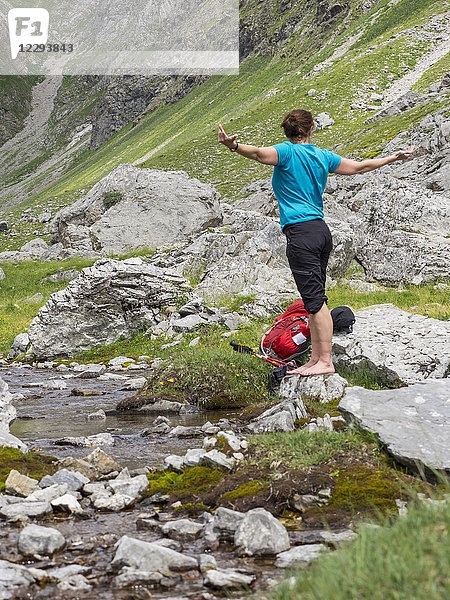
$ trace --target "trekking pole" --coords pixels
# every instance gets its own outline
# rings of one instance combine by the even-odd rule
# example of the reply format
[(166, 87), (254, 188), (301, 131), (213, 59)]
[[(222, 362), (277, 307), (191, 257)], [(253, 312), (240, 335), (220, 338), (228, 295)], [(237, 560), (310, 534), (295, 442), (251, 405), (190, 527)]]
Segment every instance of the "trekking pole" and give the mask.
[(249, 354), (258, 358), (260, 358), (271, 364), (278, 366), (286, 366), (292, 368), (296, 368), (296, 364), (292, 362), (286, 362), (259, 354), (253, 349), (247, 346), (241, 345), (233, 340), (229, 343), (235, 351)]

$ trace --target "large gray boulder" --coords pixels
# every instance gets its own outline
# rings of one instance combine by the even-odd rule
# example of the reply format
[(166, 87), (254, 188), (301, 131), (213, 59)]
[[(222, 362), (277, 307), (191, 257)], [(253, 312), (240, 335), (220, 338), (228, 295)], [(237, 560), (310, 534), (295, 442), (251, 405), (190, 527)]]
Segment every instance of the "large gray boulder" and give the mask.
[(62, 242), (65, 247), (99, 251), (103, 254), (111, 252), (117, 253), (139, 247), (153, 248), (170, 245), (175, 241), (185, 239), (206, 229), (220, 224), (222, 219), (218, 193), (213, 186), (188, 177), (184, 171), (162, 171), (135, 167), (130, 164), (123, 164), (116, 167), (84, 196), (72, 205), (58, 212), (50, 226), (54, 241)]
[(349, 387), (339, 405), (340, 409), (348, 422), (353, 423), (375, 434), (396, 460), (414, 469), (450, 472), (450, 378), (423, 382), (403, 388), (390, 390), (370, 390), (358, 387)]
[(390, 304), (385, 304), (368, 307), (356, 312), (356, 320), (352, 334), (337, 333), (333, 337), (333, 358), (335, 365), (345, 367), (353, 371), (366, 371), (382, 382), (388, 384), (411, 384), (427, 379), (437, 379), (449, 376), (450, 358), (448, 342), (450, 338), (450, 322), (429, 318), (404, 311)]
[(18, 549), (21, 554), (33, 556), (50, 556), (62, 549), (66, 542), (64, 536), (55, 528), (39, 526), (32, 524), (25, 527), (20, 533), (18, 540)]
[(19, 449), (24, 452), (27, 452), (27, 448), (24, 443), (9, 432), (9, 426), (16, 416), (16, 408), (11, 404), (12, 400), (12, 396), (8, 388), (8, 384), (0, 377), (0, 447), (11, 447)]
[(256, 508), (247, 512), (241, 521), (236, 531), (234, 541), (235, 545), (242, 553), (250, 556), (259, 555), (274, 555), (289, 549), (290, 547), (289, 536), (287, 531), (283, 524), (270, 513), (262, 508)]
[(181, 294), (186, 294), (191, 288), (183, 278), (169, 271), (145, 263), (138, 258), (121, 261), (108, 259), (99, 260), (91, 267), (83, 269), (78, 278), (71, 281), (65, 289), (52, 294), (49, 300), (40, 310), (30, 325), (28, 333), (31, 344), (31, 350), (38, 358), (62, 356), (69, 356), (74, 353), (86, 350), (96, 345), (113, 343), (122, 336), (129, 337), (145, 326), (149, 326), (157, 322), (160, 310), (171, 304), (176, 303)]
[(115, 554), (111, 564), (111, 569), (118, 570), (124, 567), (132, 567), (143, 571), (154, 572), (158, 572), (164, 575), (171, 575), (173, 571), (198, 570), (198, 563), (196, 559), (182, 554), (171, 549), (162, 546), (156, 543), (147, 542), (126, 536), (122, 536), (117, 543), (115, 549)]

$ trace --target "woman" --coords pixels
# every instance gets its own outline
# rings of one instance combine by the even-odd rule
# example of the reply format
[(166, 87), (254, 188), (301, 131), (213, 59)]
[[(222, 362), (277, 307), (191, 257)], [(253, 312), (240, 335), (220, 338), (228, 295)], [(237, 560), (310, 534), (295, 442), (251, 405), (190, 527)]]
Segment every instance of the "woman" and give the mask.
[(240, 155), (274, 167), (272, 184), (279, 206), (281, 228), (287, 239), (286, 253), (292, 273), (306, 309), (310, 314), (310, 326), (312, 350), (309, 362), (289, 373), (307, 376), (335, 372), (331, 354), (333, 326), (325, 292), (326, 269), (332, 246), (332, 239), (330, 231), (324, 220), (322, 196), (329, 173), (348, 175), (368, 172), (395, 161), (408, 159), (414, 150), (413, 146), (384, 158), (368, 159), (360, 162), (342, 157), (330, 151), (316, 147), (310, 142), (314, 124), (313, 117), (310, 111), (295, 109), (286, 114), (281, 124), (288, 141), (268, 147), (257, 147), (236, 142), (237, 135), (228, 136), (220, 124), (218, 141)]

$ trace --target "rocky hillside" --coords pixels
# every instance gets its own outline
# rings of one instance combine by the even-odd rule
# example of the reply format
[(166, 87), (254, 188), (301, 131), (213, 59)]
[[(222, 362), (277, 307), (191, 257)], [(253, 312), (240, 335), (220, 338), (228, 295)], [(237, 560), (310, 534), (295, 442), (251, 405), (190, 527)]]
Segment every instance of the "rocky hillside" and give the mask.
[[(375, 112), (388, 106), (411, 88), (427, 92), (430, 84), (440, 81), (448, 68), (447, 2), (404, 0), (400, 2), (339, 2), (272, 1), (263, 3), (248, 0), (241, 3), (241, 69), (239, 75), (230, 77), (160, 79), (50, 78), (34, 87), (31, 111), (23, 129), (2, 148), (1, 187), (2, 216), (10, 222), (12, 234), (1, 238), (2, 249), (18, 247), (37, 233), (46, 235), (46, 227), (35, 220), (45, 207), (52, 212), (76, 199), (116, 165), (125, 162), (160, 168), (181, 168), (205, 181), (216, 184), (220, 191), (234, 199), (244, 184), (268, 175), (267, 168), (237, 161), (215, 147), (215, 128), (218, 121), (230, 123), (242, 139), (258, 143), (273, 143), (280, 140), (279, 120), (281, 113), (295, 105), (330, 114), (335, 123), (317, 134), (316, 143), (337, 148), (340, 152), (362, 156), (378, 154), (392, 137), (425, 115), (447, 106), (445, 101), (431, 101), (371, 124), (366, 122)], [(31, 209), (26, 221), (17, 222), (27, 206)], [(9, 137), (17, 130), (11, 127), (4, 137)], [(21, 123), (29, 110), (24, 106)]]

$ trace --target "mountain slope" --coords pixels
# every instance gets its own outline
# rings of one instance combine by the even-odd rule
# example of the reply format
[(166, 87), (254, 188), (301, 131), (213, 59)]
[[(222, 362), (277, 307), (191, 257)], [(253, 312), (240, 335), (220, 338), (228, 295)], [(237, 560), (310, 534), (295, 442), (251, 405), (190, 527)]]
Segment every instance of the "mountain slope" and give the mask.
[[(35, 216), (45, 208), (54, 212), (60, 207), (75, 200), (116, 165), (126, 162), (163, 169), (182, 169), (202, 180), (214, 183), (224, 195), (234, 200), (245, 183), (271, 175), (267, 167), (237, 158), (216, 143), (216, 125), (221, 122), (245, 143), (270, 144), (283, 140), (279, 123), (284, 112), (296, 106), (307, 108), (315, 113), (329, 112), (336, 123), (332, 126), (315, 134), (315, 143), (358, 157), (377, 155), (398, 132), (406, 129), (425, 115), (449, 106), (447, 100), (420, 104), (401, 114), (368, 123), (369, 117), (411, 86), (421, 89), (440, 79), (450, 67), (446, 46), (449, 3), (418, 0), (382, 1), (363, 13), (365, 2), (342, 2), (340, 11), (330, 2), (273, 1), (265, 3), (249, 0), (240, 4), (245, 58), (238, 76), (212, 76), (179, 101), (162, 106), (143, 116), (134, 127), (131, 122), (95, 151), (88, 148), (90, 132), (81, 130), (72, 148), (73, 153), (49, 186), (44, 183), (48, 173), (31, 174), (21, 191), (29, 196), (13, 209), (5, 210), (3, 214), (13, 225), (17, 235), (2, 239), (0, 249), (15, 248), (33, 235), (45, 232), (45, 226), (31, 220), (17, 224), (18, 216), (27, 206)], [(13, 206), (18, 197), (2, 178), (3, 205)], [(373, 93), (381, 95), (383, 100), (370, 99)], [(311, 87), (318, 91), (315, 95), (307, 95)]]

